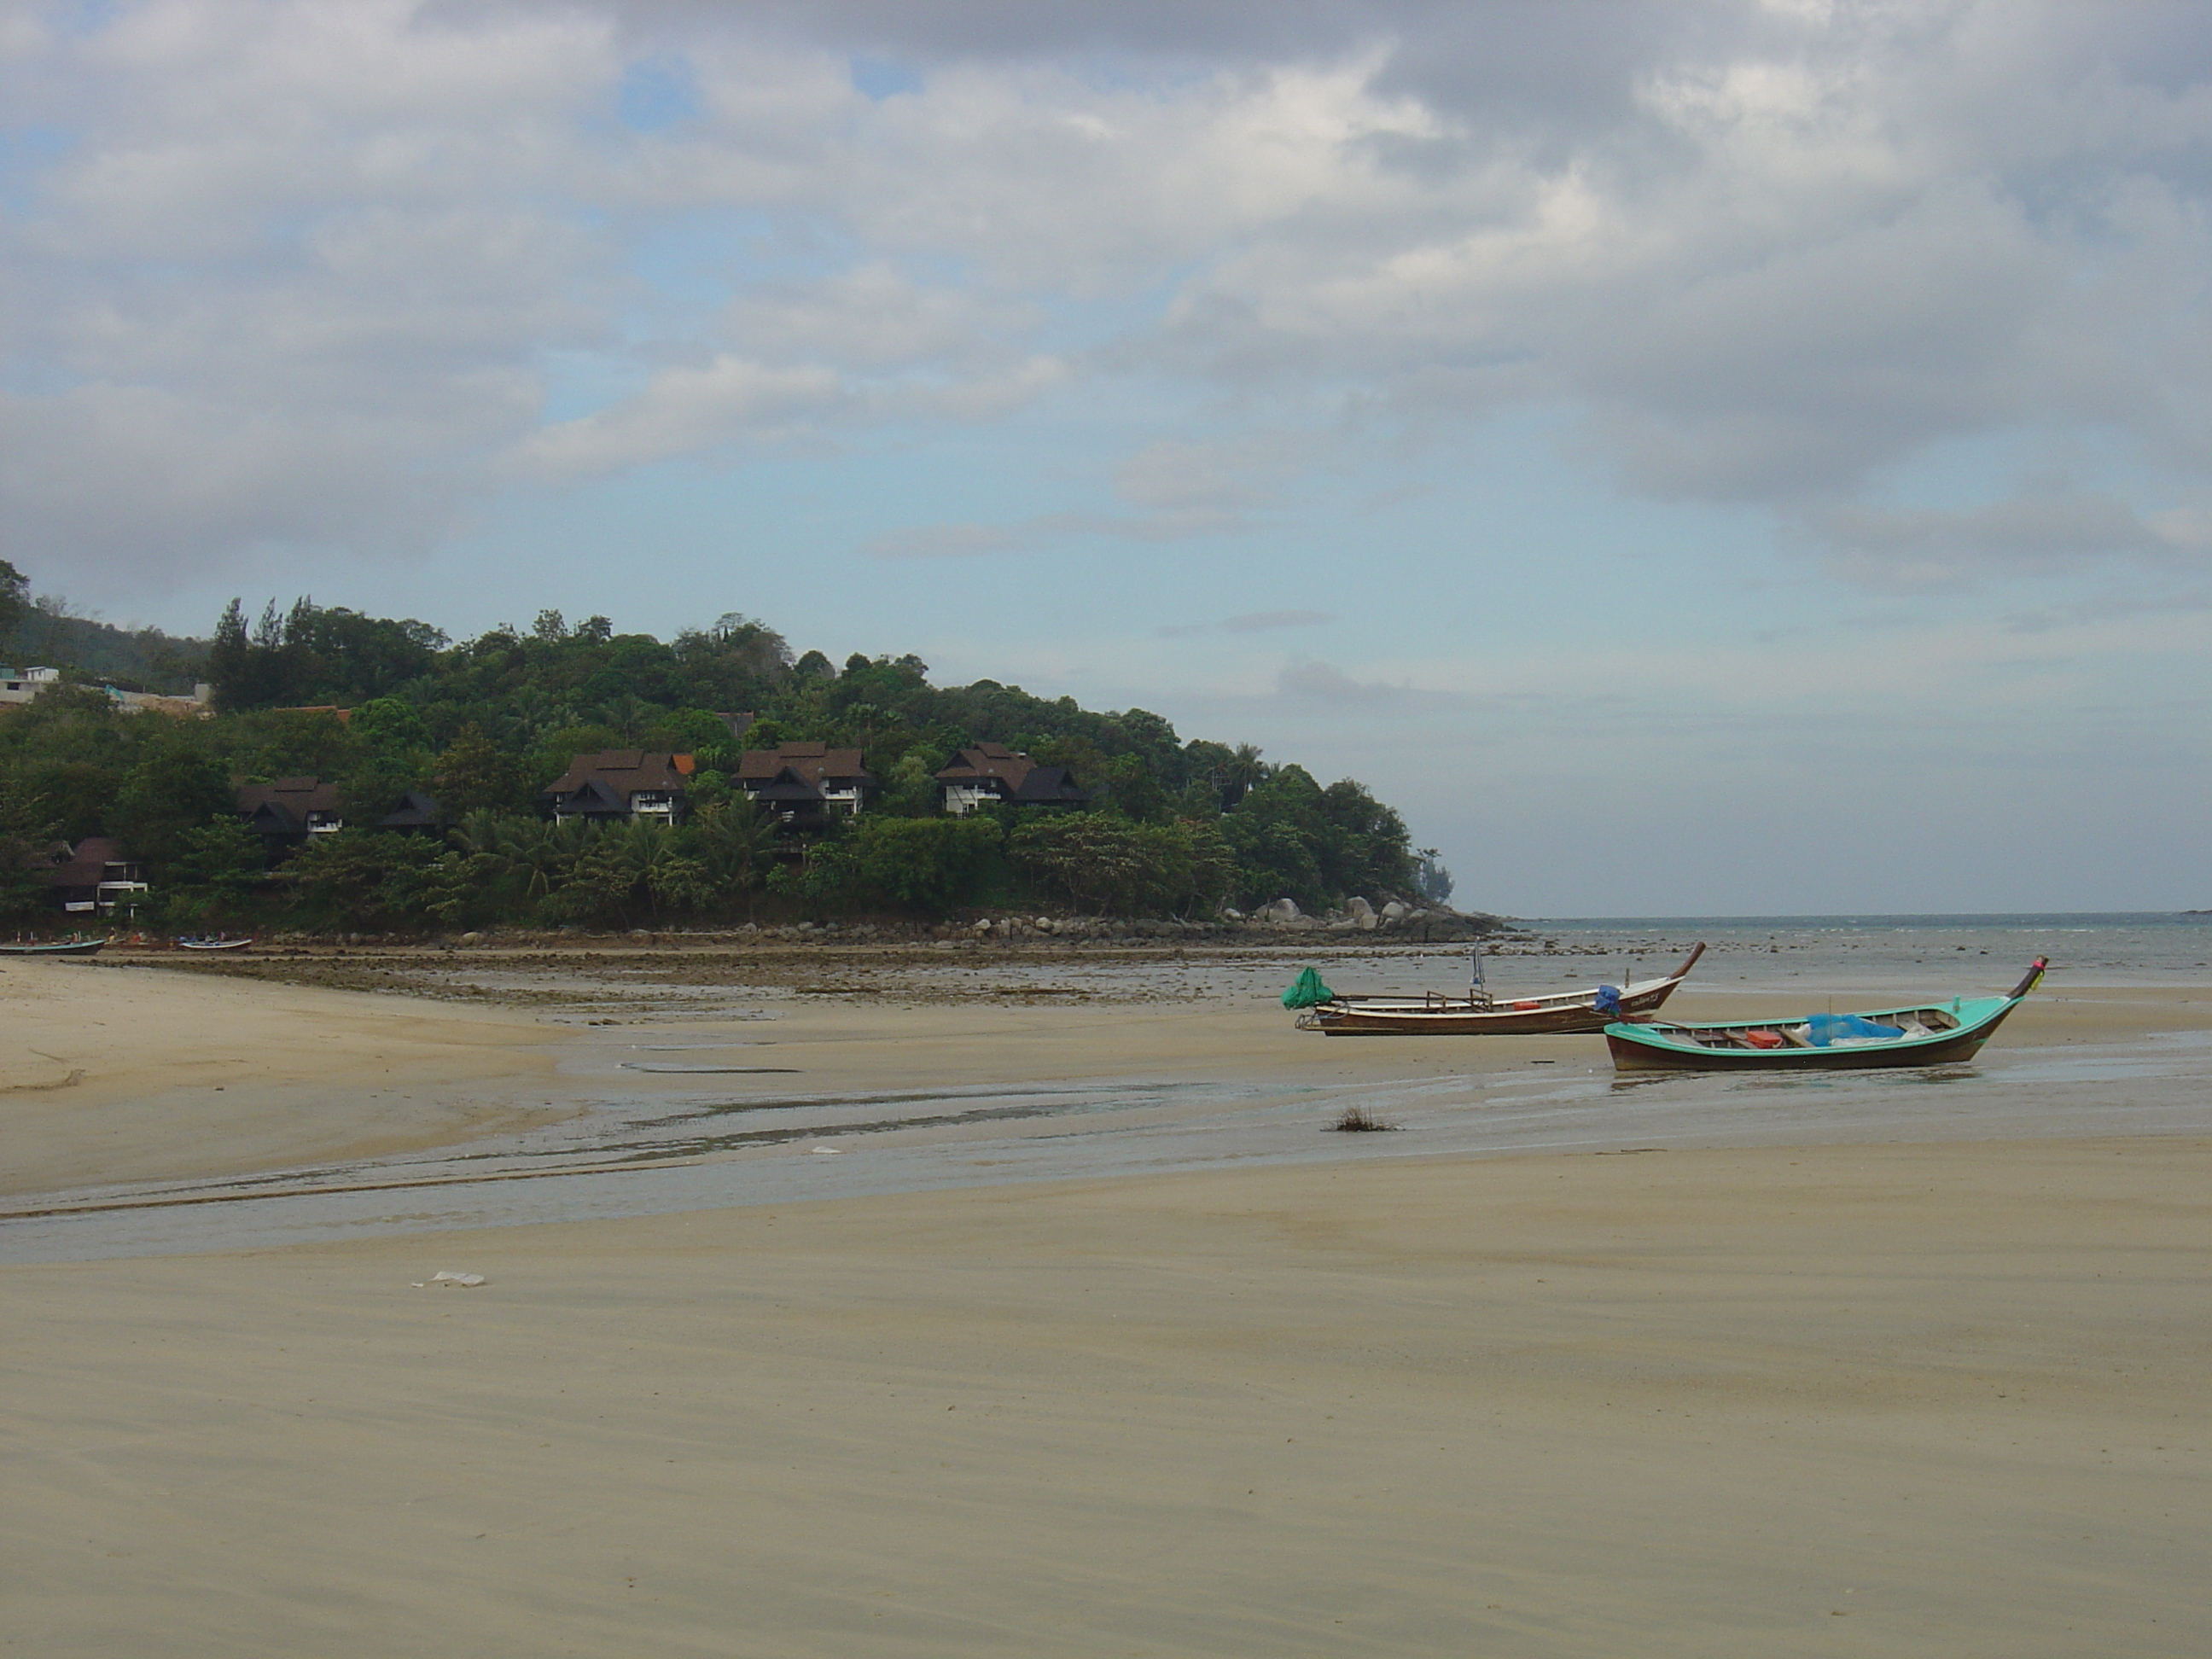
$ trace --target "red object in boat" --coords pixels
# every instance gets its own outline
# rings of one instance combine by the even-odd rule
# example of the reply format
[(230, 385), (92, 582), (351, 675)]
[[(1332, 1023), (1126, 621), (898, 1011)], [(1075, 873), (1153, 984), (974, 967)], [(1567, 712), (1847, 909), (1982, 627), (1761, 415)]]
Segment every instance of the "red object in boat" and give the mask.
[(1533, 1010), (1541, 1006), (1535, 1000), (1516, 1000), (1510, 1005), (1513, 1009), (1519, 1011)]
[(1743, 1032), (1744, 1041), (1752, 1048), (1759, 1049), (1776, 1049), (1785, 1046), (1785, 1040), (1779, 1033), (1771, 1030), (1752, 1030)]

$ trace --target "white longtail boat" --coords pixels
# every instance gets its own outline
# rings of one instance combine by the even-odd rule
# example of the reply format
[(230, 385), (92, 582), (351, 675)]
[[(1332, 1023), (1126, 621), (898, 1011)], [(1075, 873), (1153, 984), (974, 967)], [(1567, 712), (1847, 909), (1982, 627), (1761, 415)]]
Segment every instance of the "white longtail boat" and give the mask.
[(1419, 997), (1335, 994), (1305, 1009), (1297, 1018), (1297, 1027), (1328, 1035), (1518, 1035), (1601, 1032), (1612, 1022), (1645, 1020), (1656, 1012), (1690, 972), (1706, 946), (1700, 941), (1671, 975), (1619, 988), (1601, 986), (1566, 992), (1518, 997), (1493, 997), (1484, 981), (1480, 946), (1474, 954), (1471, 988), (1463, 997), (1430, 993)]

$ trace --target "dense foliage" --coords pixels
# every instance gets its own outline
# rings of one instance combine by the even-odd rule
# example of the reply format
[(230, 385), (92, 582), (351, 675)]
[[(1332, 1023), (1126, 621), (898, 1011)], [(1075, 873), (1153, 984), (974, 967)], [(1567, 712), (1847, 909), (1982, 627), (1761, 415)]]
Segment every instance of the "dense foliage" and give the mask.
[[(1350, 780), (1323, 787), (1298, 767), (1267, 765), (1255, 748), (1180, 739), (1168, 720), (1142, 709), (1099, 713), (992, 682), (933, 687), (917, 658), (796, 656), (770, 627), (735, 613), (666, 641), (544, 611), (527, 631), (502, 629), (456, 644), (432, 626), (301, 602), (253, 620), (234, 601), (208, 643), (169, 641), (170, 654), (213, 686), (213, 718), (127, 714), (92, 685), (64, 685), (0, 717), (0, 860), (59, 840), (113, 835), (149, 866), (158, 921), (182, 926), (273, 921), (327, 928), (422, 929), (501, 922), (637, 924), (647, 921), (862, 911), (933, 916), (973, 906), (1040, 905), (1110, 914), (1198, 915), (1287, 896), (1312, 909), (1356, 892), (1375, 899), (1426, 885), (1399, 815)], [(743, 748), (811, 739), (862, 750), (880, 787), (866, 814), (800, 840), (774, 833), (730, 783), (740, 748), (723, 715), (753, 714)], [(600, 828), (542, 817), (537, 797), (576, 755), (618, 746), (696, 756), (686, 820)], [(1096, 798), (1085, 811), (992, 807), (963, 820), (940, 813), (933, 777), (963, 746), (993, 739), (1067, 769)], [(270, 862), (234, 815), (235, 786), (303, 774), (337, 782), (349, 826)], [(365, 829), (408, 788), (434, 795), (450, 823), (442, 837)], [(18, 635), (34, 611), (18, 583), (0, 598)], [(0, 883), (0, 901), (22, 915), (36, 896)]]

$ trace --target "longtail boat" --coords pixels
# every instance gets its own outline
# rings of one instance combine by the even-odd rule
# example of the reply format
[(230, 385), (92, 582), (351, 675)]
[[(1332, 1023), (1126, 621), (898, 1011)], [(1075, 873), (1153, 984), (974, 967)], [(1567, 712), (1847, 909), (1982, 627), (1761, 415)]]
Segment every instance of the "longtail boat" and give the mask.
[(88, 957), (96, 953), (109, 941), (106, 937), (100, 937), (47, 943), (0, 943), (0, 956), (46, 957)]
[(1671, 975), (1622, 987), (1598, 986), (1573, 991), (1517, 997), (1494, 997), (1482, 982), (1480, 953), (1474, 957), (1475, 981), (1466, 995), (1370, 996), (1334, 994), (1306, 1008), (1297, 1019), (1297, 1028), (1330, 1035), (1521, 1035), (1593, 1033), (1607, 1029), (1609, 1021), (1644, 1018), (1656, 1012), (1695, 965), (1706, 946), (1700, 941)]
[(238, 939), (179, 936), (174, 941), (179, 949), (200, 952), (220, 951), (241, 951), (250, 949), (257, 940), (252, 935)]
[(1790, 1018), (1706, 1024), (1615, 1022), (1603, 1028), (1616, 1069), (1621, 1071), (1680, 1070), (1745, 1072), (1924, 1066), (1970, 1060), (2042, 978), (2048, 959), (2039, 957), (2017, 986), (2002, 996), (1953, 999), (1947, 1004), (1913, 1005), (1842, 1015), (1814, 1014)]

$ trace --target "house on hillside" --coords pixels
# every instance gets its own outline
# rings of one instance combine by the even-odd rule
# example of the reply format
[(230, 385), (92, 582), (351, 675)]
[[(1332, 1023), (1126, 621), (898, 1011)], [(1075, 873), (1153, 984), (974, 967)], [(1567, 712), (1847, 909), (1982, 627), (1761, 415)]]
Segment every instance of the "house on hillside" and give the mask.
[(376, 821), (379, 830), (437, 834), (443, 830), (447, 819), (437, 799), (419, 790), (407, 790), (395, 799), (390, 810)]
[(235, 809), (248, 830), (259, 837), (269, 850), (304, 844), (310, 837), (332, 834), (345, 827), (337, 786), (311, 775), (280, 779), (272, 783), (240, 785), (234, 797)]
[(60, 684), (60, 671), (53, 667), (34, 666), (25, 668), (0, 668), (0, 701), (14, 703), (32, 702), (49, 686)]
[(120, 906), (127, 912), (149, 890), (140, 863), (125, 856), (118, 842), (105, 836), (81, 840), (73, 849), (59, 848), (56, 864), (42, 876), (52, 902), (65, 913), (111, 915)]
[[(104, 684), (92, 686), (124, 713), (156, 712), (176, 717), (210, 717), (212, 687), (205, 683), (197, 684), (189, 697), (126, 690)], [(62, 671), (47, 665), (20, 669), (0, 667), (0, 706), (30, 703), (48, 689), (63, 684)]]
[(954, 816), (963, 816), (985, 804), (1003, 803), (1026, 805), (1080, 805), (1092, 799), (1091, 793), (1079, 787), (1065, 767), (1042, 765), (1002, 744), (987, 742), (959, 750), (953, 763), (934, 775), (943, 792), (944, 811)]
[(782, 823), (796, 829), (821, 824), (833, 809), (858, 815), (877, 780), (864, 769), (862, 751), (857, 749), (831, 750), (823, 743), (793, 742), (768, 750), (747, 750), (742, 755), (734, 782), (757, 806), (775, 812)]
[(686, 815), (689, 781), (696, 769), (692, 755), (621, 750), (576, 756), (562, 775), (538, 795), (540, 808), (558, 821), (574, 819), (606, 823), (642, 818), (677, 823)]

